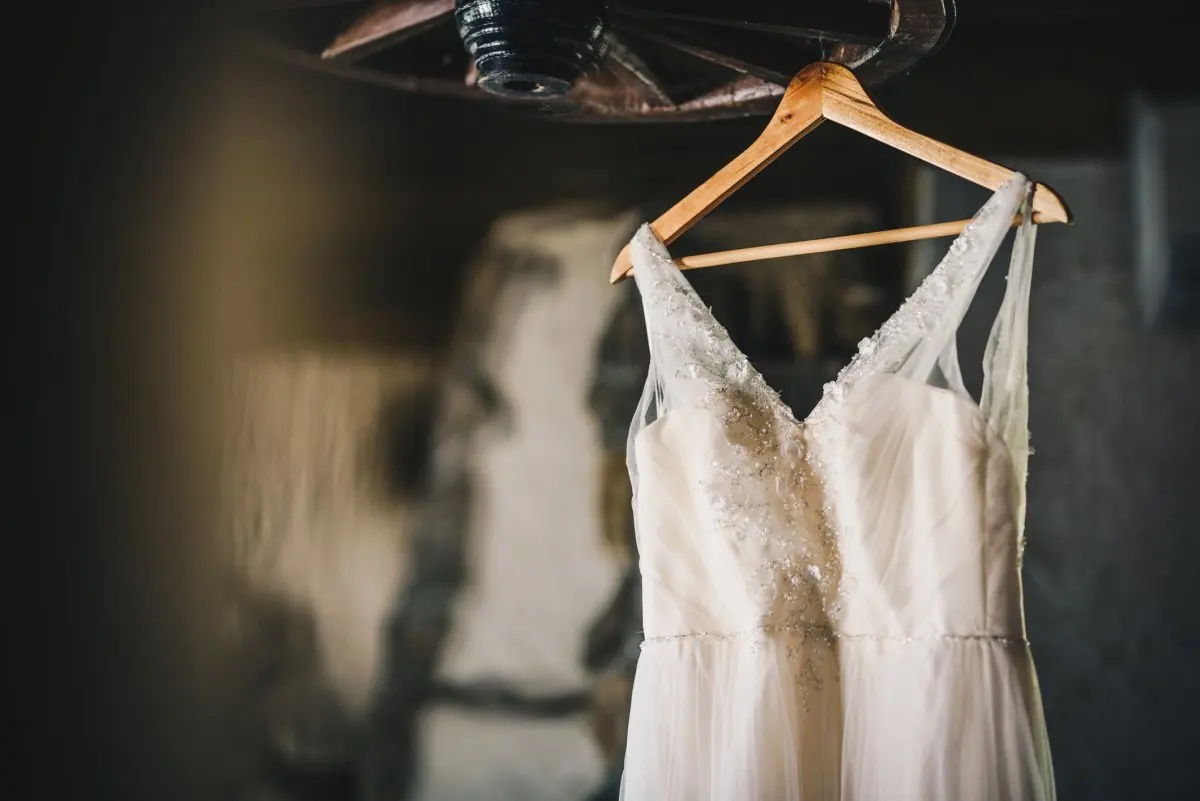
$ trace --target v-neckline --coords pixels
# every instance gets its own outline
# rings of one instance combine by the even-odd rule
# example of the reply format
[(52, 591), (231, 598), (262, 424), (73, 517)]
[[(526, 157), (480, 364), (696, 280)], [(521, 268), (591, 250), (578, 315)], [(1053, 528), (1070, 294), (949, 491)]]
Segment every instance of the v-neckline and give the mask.
[[(1016, 182), (1029, 183), (1022, 173), (1015, 173), (1010, 179), (994, 191), (950, 245), (937, 264), (905, 299), (879, 326), (872, 335), (861, 340), (854, 354), (838, 372), (834, 380), (825, 384), (823, 394), (804, 417), (798, 417), (776, 388), (770, 384), (729, 333), (726, 327), (718, 320), (672, 257), (667, 247), (648, 224), (642, 226), (642, 233), (648, 239), (650, 248), (660, 251), (659, 256), (685, 289), (691, 300), (705, 309), (730, 347), (746, 364), (791, 422), (801, 428), (806, 428), (822, 416), (828, 400), (842, 396), (848, 388), (841, 383), (876, 351), (880, 334), (905, 316), (917, 303), (928, 296), (950, 267), (949, 256), (968, 247), (979, 228), (991, 218), (989, 213), (1008, 189)], [(986, 271), (994, 259), (994, 255), (981, 270)]]

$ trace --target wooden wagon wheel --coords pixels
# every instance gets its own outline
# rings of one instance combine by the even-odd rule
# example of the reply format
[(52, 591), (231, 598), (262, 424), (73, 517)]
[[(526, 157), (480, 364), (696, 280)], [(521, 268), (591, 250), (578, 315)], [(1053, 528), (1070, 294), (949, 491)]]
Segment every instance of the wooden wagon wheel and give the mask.
[(817, 60), (837, 61), (854, 69), (864, 84), (877, 84), (908, 70), (945, 40), (954, 22), (954, 0), (799, 0), (785, 4), (759, 0), (552, 0), (382, 0), (258, 0), (254, 27), (257, 45), (278, 58), (349, 79), (411, 92), (501, 103), (534, 115), (584, 122), (709, 120), (770, 112), (790, 78), (803, 66)]

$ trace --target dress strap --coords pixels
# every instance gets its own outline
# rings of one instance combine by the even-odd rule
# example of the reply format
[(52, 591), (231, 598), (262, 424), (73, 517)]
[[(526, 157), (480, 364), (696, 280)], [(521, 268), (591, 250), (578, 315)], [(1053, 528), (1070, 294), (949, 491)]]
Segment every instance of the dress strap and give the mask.
[(1025, 176), (1017, 174), (995, 192), (950, 247), (946, 255), (921, 284), (873, 336), (860, 342), (857, 354), (835, 380), (828, 384), (819, 411), (848, 393), (863, 380), (882, 374), (894, 374), (916, 382), (943, 387), (965, 394), (957, 359), (956, 339), (957, 331), (983, 276), (1010, 230), (1013, 219), (1029, 192), (1030, 183)]
[(1020, 513), (1016, 519), (1024, 521), (1024, 488), (1029, 454), (1028, 407), (1028, 323), (1032, 268), (1037, 231), (1033, 221), (1029, 195), (1022, 210), (1022, 222), (1015, 237), (1004, 299), (989, 336), (983, 360), (984, 378), (980, 406), (991, 427), (1007, 445), (1012, 457), (1020, 491)]
[(747, 399), (769, 404), (778, 401), (778, 396), (764, 381), (681, 272), (662, 243), (648, 226), (642, 226), (633, 241), (631, 254), (634, 267), (634, 277), (642, 297), (651, 359), (650, 375), (639, 420), (652, 411), (658, 417), (670, 409), (706, 407), (715, 393), (733, 391)]
[(630, 244), (635, 280), (643, 302), (650, 360), (646, 384), (631, 428), (628, 443), (628, 460), (636, 494), (637, 476), (637, 435), (670, 411), (712, 409), (736, 397), (735, 407), (743, 414), (753, 413), (756, 419), (791, 418), (791, 412), (736, 345), (676, 265), (667, 250), (648, 225), (643, 225)]

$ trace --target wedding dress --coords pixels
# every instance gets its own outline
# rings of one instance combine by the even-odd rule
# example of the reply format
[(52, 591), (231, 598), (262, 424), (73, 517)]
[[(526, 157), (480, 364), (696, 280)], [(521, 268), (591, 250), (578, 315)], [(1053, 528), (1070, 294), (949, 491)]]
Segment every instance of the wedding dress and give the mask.
[[(1030, 181), (1018, 174), (994, 194), (919, 288), (857, 353), (806, 418), (798, 420), (731, 341), (647, 226), (638, 231), (632, 248), (636, 282), (642, 295), (652, 356), (650, 374), (630, 436), (629, 459), (643, 590), (644, 639), (633, 692), (622, 794), (626, 801), (1049, 801), (1056, 795), (1039, 691), (1025, 634), (1020, 573), (1028, 437), (1026, 356), (1029, 281), (1035, 234), (1029, 213)], [(977, 405), (962, 385), (954, 336), (983, 274), (1021, 210), (1026, 212), (1016, 235), (1006, 295), (986, 348), (984, 389)]]

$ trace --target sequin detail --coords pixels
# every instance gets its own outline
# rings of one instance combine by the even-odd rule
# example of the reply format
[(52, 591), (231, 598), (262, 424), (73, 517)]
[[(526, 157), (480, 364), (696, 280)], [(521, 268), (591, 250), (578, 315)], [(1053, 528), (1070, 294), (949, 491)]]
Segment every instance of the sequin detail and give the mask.
[(712, 463), (708, 475), (697, 480), (698, 500), (707, 505), (705, 519), (740, 548), (750, 593), (757, 601), (759, 631), (782, 627), (815, 631), (828, 630), (842, 608), (840, 548), (827, 499), (824, 457), (806, 428), (735, 345), (647, 227), (642, 229), (642, 261), (634, 272), (645, 304), (653, 362), (671, 371), (659, 379), (668, 391), (687, 395), (673, 398), (680, 406), (707, 411), (717, 422), (735, 458)]

